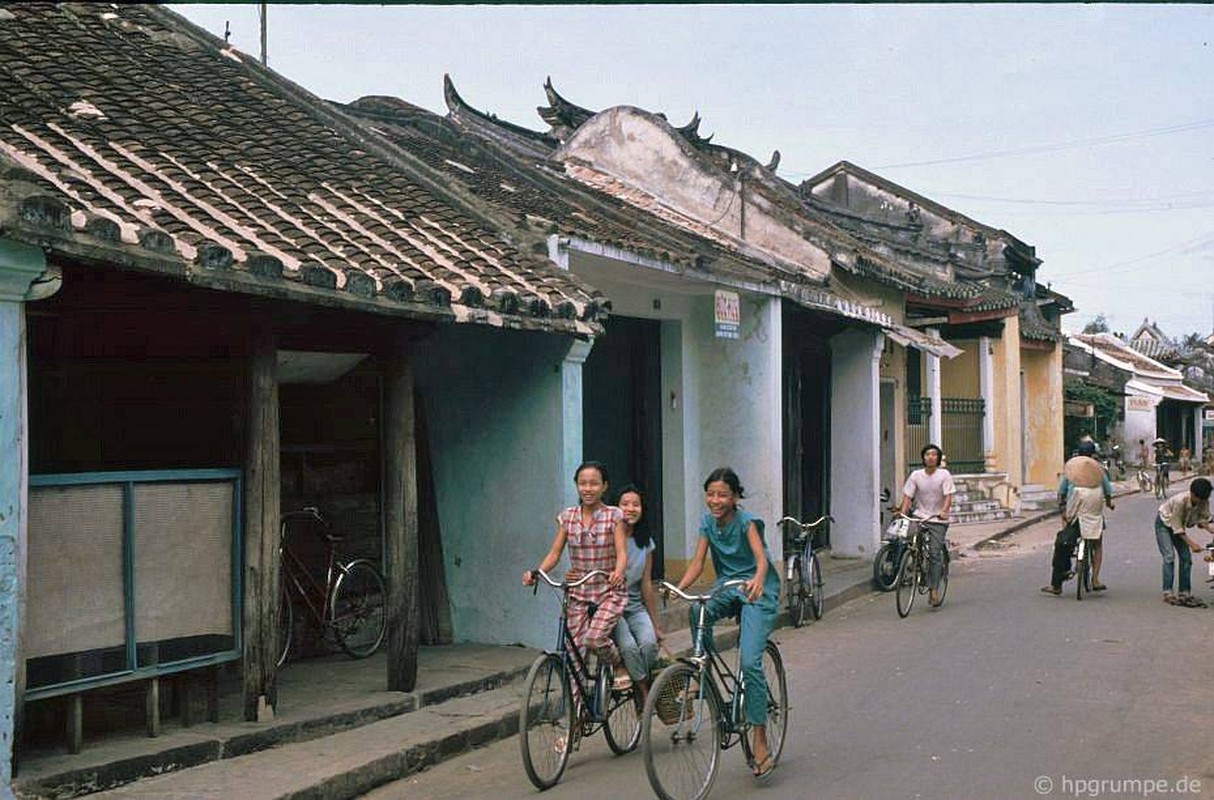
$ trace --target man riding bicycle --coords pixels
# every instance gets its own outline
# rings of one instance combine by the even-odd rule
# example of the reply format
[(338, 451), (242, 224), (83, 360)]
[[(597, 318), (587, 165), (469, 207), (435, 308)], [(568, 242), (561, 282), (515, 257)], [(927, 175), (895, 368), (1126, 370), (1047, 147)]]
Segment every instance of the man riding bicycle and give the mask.
[(1096, 445), (1091, 439), (1084, 439), (1078, 444), (1075, 455), (1066, 462), (1058, 490), (1059, 502), (1064, 527), (1056, 536), (1053, 554), (1050, 585), (1041, 588), (1044, 593), (1060, 595), (1062, 583), (1071, 575), (1071, 555), (1080, 537), (1088, 541), (1091, 553), (1092, 573), (1091, 589), (1100, 592), (1108, 587), (1098, 579), (1102, 562), (1102, 537), (1104, 526), (1102, 504), (1111, 510), (1115, 507), (1112, 502), (1113, 488), (1108, 476), (1102, 465), (1095, 459)]
[(942, 455), (940, 447), (934, 444), (928, 444), (921, 451), (922, 469), (914, 470), (905, 482), (900, 513), (904, 516), (908, 515), (913, 502), (923, 530), (928, 534), (929, 567), (928, 572), (929, 603), (933, 608), (940, 605), (938, 588), (943, 568), (945, 541), (952, 498), (956, 491), (950, 471), (940, 466)]
[(1165, 480), (1169, 475), (1170, 461), (1174, 454), (1171, 450), (1166, 439), (1161, 437), (1154, 440), (1152, 444), (1157, 475), (1160, 478)]

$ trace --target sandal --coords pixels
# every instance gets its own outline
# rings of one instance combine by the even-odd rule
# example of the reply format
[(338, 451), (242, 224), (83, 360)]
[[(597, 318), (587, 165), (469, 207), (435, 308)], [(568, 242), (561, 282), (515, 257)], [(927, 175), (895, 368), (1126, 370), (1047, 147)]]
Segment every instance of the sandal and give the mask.
[(1166, 593), (1168, 594), (1164, 594), (1162, 600), (1166, 603), (1172, 605), (1183, 605), (1183, 602), (1176, 596), (1170, 593)]
[(633, 682), (629, 674), (625, 672), (623, 673), (616, 673), (613, 677), (613, 681), (612, 686), (613, 690), (621, 692), (632, 688)]
[(1043, 586), (1040, 590), (1041, 592), (1054, 595), (1060, 595), (1062, 590), (1058, 587), (1050, 586)]
[(769, 752), (762, 760), (754, 763), (752, 767), (752, 775), (757, 780), (763, 779), (769, 776), (774, 770), (776, 765)]

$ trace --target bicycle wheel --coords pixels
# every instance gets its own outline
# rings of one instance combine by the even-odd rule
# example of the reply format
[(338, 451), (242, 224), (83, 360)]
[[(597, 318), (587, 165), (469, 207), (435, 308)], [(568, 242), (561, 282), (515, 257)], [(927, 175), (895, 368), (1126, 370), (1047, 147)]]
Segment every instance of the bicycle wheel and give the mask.
[(330, 603), (330, 624), (337, 642), (341, 649), (354, 658), (364, 658), (374, 653), (382, 643), (386, 630), (386, 591), (384, 579), (370, 562), (363, 560), (356, 560), (347, 567), (336, 581)]
[(795, 559), (789, 572), (789, 578), (787, 582), (787, 603), (790, 623), (795, 627), (800, 627), (804, 624), (806, 613), (805, 585), (802, 568), (803, 564), (799, 554)]
[(949, 577), (949, 563), (950, 559), (947, 547), (945, 547), (942, 554), (942, 566), (940, 579), (937, 588), (938, 601), (936, 608), (941, 607), (944, 603), (945, 597), (947, 593)]
[(531, 666), (524, 685), (519, 722), (521, 756), (527, 776), (536, 788), (543, 790), (550, 788), (559, 781), (567, 764), (573, 738), (573, 705), (571, 693), (560, 659), (555, 654), (546, 654), (539, 657)]
[(920, 575), (913, 549), (908, 548), (903, 554), (899, 567), (896, 585), (896, 606), (899, 617), (905, 618), (909, 614), (914, 602), (919, 587)]
[(781, 654), (775, 643), (769, 640), (765, 646), (762, 663), (767, 689), (767, 739), (773, 765), (778, 763), (784, 746), (787, 731), (789, 706), (787, 694), (786, 675)]
[(709, 793), (719, 767), (723, 721), (718, 697), (711, 687), (700, 683), (707, 676), (688, 663), (680, 662), (669, 666), (660, 673), (648, 696), (642, 722), (642, 746), (648, 779), (657, 796), (663, 800), (701, 800)]
[(809, 559), (809, 567), (807, 579), (807, 589), (810, 593), (808, 599), (811, 613), (814, 621), (822, 618), (824, 611), (824, 586), (819, 557), (815, 553), (811, 553)]
[(293, 632), (293, 607), (290, 592), (285, 581), (280, 582), (278, 624), (278, 654), (275, 667), (282, 667), (287, 660), (291, 648)]
[(1076, 560), (1074, 560), (1074, 598), (1082, 601), (1084, 595), (1091, 590), (1091, 554), (1089, 554), (1087, 541), (1080, 539), (1076, 549)]
[(885, 592), (893, 590), (896, 585), (899, 563), (897, 549), (892, 542), (886, 541), (880, 548), (874, 559), (873, 568), (873, 584), (879, 590)]
[(635, 749), (640, 740), (641, 730), (642, 709), (639, 702), (639, 693), (635, 686), (621, 692), (610, 688), (604, 718), (604, 735), (610, 749), (617, 755), (623, 755)]

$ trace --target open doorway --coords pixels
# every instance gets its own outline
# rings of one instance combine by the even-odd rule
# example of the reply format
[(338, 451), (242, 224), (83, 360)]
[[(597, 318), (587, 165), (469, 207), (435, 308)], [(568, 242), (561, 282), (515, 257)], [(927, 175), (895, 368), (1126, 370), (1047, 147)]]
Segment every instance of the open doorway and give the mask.
[(660, 321), (615, 316), (607, 322), (605, 335), (597, 339), (583, 368), (583, 458), (604, 462), (609, 471), (610, 483), (609, 499), (613, 501), (619, 489), (630, 483), (640, 486), (645, 494), (644, 517), (656, 546), (653, 559), (655, 578), (661, 575), (664, 561), (662, 493)]

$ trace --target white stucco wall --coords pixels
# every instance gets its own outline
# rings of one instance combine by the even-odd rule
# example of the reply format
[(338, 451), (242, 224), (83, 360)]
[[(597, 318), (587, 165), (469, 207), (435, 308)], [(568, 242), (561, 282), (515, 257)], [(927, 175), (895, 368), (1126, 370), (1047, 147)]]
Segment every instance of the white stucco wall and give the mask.
[[(870, 330), (848, 330), (831, 338), (832, 378), (831, 434), (831, 451), (834, 455), (831, 471), (831, 511), (834, 521), (831, 530), (832, 550), (834, 554), (872, 557), (880, 540), (879, 496), (879, 361), (881, 353), (881, 335)], [(900, 479), (894, 488), (895, 494), (901, 487)]]
[(1123, 452), (1124, 457), (1132, 461), (1138, 458), (1138, 443), (1140, 439), (1149, 445), (1156, 437), (1156, 409), (1162, 397), (1142, 394), (1128, 393), (1124, 400), (1125, 406), (1125, 420), (1123, 426), (1124, 447)]
[[(743, 506), (772, 526), (783, 514), (780, 346), (782, 337), (780, 299), (761, 296), (742, 296), (741, 338), (737, 340), (714, 338), (713, 298), (696, 299), (685, 342), (685, 362), (689, 364), (687, 390), (698, 398), (685, 417), (687, 478), (685, 527), (687, 556), (695, 547), (703, 504), (703, 481), (714, 468), (730, 465), (738, 474), (747, 495)], [(779, 538), (769, 530), (765, 539), (774, 556), (779, 559)], [(679, 557), (671, 549), (667, 558)]]
[[(580, 370), (564, 368), (571, 339), (549, 334), (450, 326), (441, 329), (416, 349), (417, 376), (429, 435), (455, 640), (552, 647), (559, 605), (553, 592), (544, 588), (536, 598), (519, 583), (522, 572), (536, 564), (552, 544), (556, 514), (572, 500), (573, 473), (566, 461), (581, 453)], [(577, 398), (566, 405), (566, 396)]]
[(663, 205), (695, 221), (698, 232), (720, 241), (734, 240), (733, 244), (751, 255), (761, 255), (778, 260), (786, 266), (821, 279), (830, 273), (830, 255), (806, 239), (802, 231), (793, 229), (788, 218), (778, 214), (753, 189), (745, 190), (745, 175), (706, 166), (690, 146), (666, 121), (648, 112), (626, 105), (604, 110), (581, 126), (554, 155), (555, 160), (564, 161), (572, 175), (598, 186), (593, 175), (580, 173), (582, 166), (606, 174), (651, 195)]

